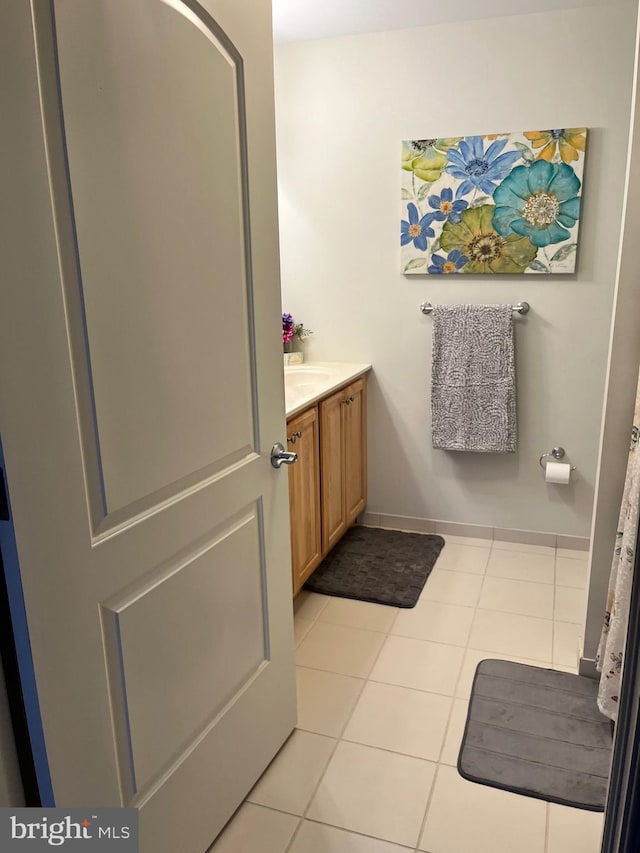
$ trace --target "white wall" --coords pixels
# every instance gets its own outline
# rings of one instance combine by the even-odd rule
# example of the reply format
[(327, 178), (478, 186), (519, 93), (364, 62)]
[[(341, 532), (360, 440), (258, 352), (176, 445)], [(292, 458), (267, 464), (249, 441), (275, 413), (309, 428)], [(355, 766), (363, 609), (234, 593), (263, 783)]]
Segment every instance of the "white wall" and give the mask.
[[(633, 65), (636, 4), (621, 4), (282, 45), (276, 49), (276, 100), (280, 198), (283, 307), (316, 332), (306, 347), (312, 359), (372, 361), (374, 367), (369, 400), (369, 511), (418, 517), (587, 536), (591, 520), (624, 185)], [(584, 125), (590, 128), (585, 175), (578, 269), (576, 276), (474, 277), (403, 277), (399, 272), (399, 152), (401, 139)], [(431, 450), (428, 403), (432, 320), (418, 312), (422, 300), (437, 302), (531, 302), (532, 312), (516, 329), (519, 412), (519, 449), (515, 455), (449, 453)], [(563, 444), (579, 472), (570, 487), (547, 487), (537, 458), (555, 444)]]

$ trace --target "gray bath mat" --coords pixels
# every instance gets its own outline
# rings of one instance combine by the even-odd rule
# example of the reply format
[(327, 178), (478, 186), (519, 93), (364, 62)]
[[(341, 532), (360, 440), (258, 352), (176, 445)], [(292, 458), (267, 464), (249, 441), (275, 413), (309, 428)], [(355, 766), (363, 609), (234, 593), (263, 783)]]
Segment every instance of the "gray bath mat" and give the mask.
[(411, 533), (356, 526), (349, 530), (310, 577), (305, 585), (307, 589), (320, 593), (405, 608), (414, 607), (427, 579), (444, 544), (444, 539), (440, 536)]
[(599, 712), (596, 701), (599, 682), (581, 676), (499, 660), (483, 660), (478, 666), (474, 680), (465, 731), (458, 760), (458, 771), (468, 780), (557, 803), (594, 811), (604, 811), (612, 746), (611, 722)]

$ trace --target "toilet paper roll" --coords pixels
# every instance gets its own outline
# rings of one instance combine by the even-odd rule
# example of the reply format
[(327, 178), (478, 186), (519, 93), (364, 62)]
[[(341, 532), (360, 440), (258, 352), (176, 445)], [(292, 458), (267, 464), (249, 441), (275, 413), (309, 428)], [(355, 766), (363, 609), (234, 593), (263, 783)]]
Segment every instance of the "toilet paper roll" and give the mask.
[(553, 462), (548, 462), (545, 467), (545, 480), (547, 483), (560, 484), (568, 484), (570, 480), (571, 467), (569, 463)]

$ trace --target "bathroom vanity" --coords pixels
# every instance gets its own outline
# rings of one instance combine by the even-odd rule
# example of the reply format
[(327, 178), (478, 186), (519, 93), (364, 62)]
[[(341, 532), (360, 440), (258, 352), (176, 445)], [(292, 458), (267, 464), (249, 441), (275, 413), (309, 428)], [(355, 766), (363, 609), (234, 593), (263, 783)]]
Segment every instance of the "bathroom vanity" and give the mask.
[(365, 506), (367, 478), (366, 457), (366, 375), (372, 365), (333, 363), (309, 364), (285, 369), (285, 392), (287, 416), (287, 449), (298, 454), (298, 463), (289, 467), (293, 596), (297, 594), (308, 577), (356, 519)]

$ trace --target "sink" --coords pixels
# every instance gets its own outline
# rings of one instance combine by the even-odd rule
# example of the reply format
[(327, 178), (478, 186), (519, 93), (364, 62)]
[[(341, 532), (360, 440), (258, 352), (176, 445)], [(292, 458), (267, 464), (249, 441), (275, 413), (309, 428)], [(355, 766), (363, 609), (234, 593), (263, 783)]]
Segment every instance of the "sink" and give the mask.
[(286, 413), (288, 418), (300, 412), (314, 402), (327, 396), (369, 370), (372, 365), (340, 362), (325, 362), (320, 361), (294, 365), (284, 366), (284, 384)]
[(285, 388), (294, 388), (299, 389), (319, 385), (329, 380), (332, 375), (330, 371), (320, 368), (300, 366), (296, 367), (285, 368), (284, 373)]
[(329, 370), (320, 367), (304, 366), (292, 366), (284, 369), (285, 403), (288, 409), (304, 402), (308, 399), (312, 399), (331, 385), (332, 378), (334, 374)]

